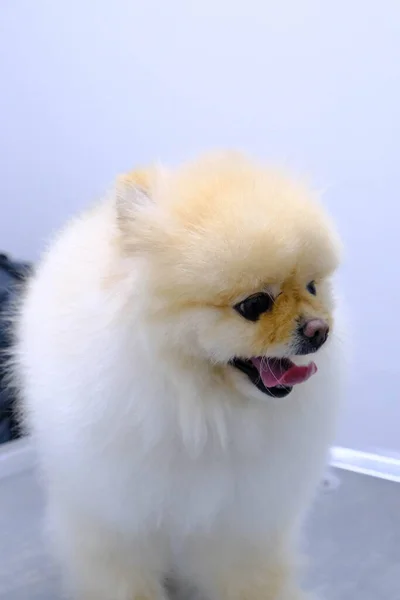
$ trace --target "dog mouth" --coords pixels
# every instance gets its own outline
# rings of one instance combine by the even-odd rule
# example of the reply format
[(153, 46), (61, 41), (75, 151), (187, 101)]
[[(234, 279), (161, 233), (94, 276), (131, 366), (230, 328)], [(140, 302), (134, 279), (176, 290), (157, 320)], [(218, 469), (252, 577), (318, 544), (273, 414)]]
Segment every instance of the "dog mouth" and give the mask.
[(293, 387), (306, 381), (317, 372), (317, 368), (314, 362), (299, 366), (295, 364), (288, 358), (277, 358), (253, 357), (249, 359), (235, 358), (231, 361), (232, 366), (243, 372), (256, 387), (263, 393), (272, 397), (278, 398), (282, 398), (286, 396), (292, 391)]

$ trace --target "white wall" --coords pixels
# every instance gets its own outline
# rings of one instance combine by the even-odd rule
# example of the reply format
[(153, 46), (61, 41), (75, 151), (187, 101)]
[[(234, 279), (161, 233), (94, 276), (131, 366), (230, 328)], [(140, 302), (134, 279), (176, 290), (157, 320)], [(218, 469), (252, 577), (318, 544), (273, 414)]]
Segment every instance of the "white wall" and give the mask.
[(400, 333), (397, 312), (400, 302), (398, 254), (399, 250), (400, 132), (400, 6), (397, 0), (337, 0), (333, 2), (306, 0), (254, 1), (126, 0), (3, 0), (0, 9), (0, 247), (22, 257), (36, 258), (50, 232), (71, 214), (101, 193), (118, 171), (155, 158), (173, 161), (211, 146), (238, 146), (310, 174), (316, 184), (325, 190), (325, 200), (337, 219), (347, 246), (347, 260), (342, 273), (354, 335), (355, 357), (349, 403), (338, 442), (362, 449), (387, 449), (400, 452), (400, 378), (398, 340)]

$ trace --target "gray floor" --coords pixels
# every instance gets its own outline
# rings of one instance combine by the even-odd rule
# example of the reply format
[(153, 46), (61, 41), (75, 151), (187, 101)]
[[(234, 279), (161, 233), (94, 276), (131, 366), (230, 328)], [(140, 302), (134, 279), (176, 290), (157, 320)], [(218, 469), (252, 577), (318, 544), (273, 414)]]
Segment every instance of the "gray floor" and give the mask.
[[(400, 600), (400, 485), (341, 471), (339, 488), (321, 494), (311, 515), (308, 530), (308, 552), (310, 556), (310, 586), (325, 600)], [(32, 472), (24, 466), (24, 458), (20, 456), (14, 461), (12, 470), (0, 451), (0, 600), (60, 600), (61, 596), (57, 575), (47, 555), (40, 535), (42, 512), (41, 494)]]
[(311, 515), (307, 533), (312, 587), (320, 593), (321, 598), (328, 600), (400, 600), (400, 484), (385, 481), (340, 470), (339, 475), (341, 483), (337, 490), (320, 496)]

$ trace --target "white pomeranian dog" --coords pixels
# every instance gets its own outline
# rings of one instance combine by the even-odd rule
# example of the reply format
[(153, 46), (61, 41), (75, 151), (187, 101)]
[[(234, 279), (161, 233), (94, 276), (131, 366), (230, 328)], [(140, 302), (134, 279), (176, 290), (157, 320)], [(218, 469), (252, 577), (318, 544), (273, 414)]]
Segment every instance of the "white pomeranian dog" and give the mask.
[(15, 374), (21, 391), (25, 421), (36, 444), (48, 502), (48, 518), (53, 542), (74, 596), (80, 600), (161, 600), (166, 597), (166, 577), (197, 589), (202, 596), (214, 600), (299, 600), (306, 597), (299, 586), (297, 545), (300, 527), (323, 472), (333, 433), (340, 392), (341, 349), (335, 332), (331, 278), (338, 264), (338, 240), (325, 213), (309, 191), (279, 172), (271, 171), (236, 153), (221, 153), (170, 171), (156, 167), (134, 171), (118, 179), (113, 191), (102, 202), (73, 221), (57, 238), (30, 281), (16, 322)]

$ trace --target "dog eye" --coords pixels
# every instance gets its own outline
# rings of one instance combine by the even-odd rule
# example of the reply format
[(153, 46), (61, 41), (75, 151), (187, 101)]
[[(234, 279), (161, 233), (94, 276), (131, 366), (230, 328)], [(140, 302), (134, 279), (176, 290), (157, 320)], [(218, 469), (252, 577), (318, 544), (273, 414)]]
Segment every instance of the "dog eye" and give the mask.
[(306, 288), (309, 293), (315, 296), (317, 293), (315, 281), (312, 281), (307, 284)]
[(257, 321), (262, 314), (271, 310), (274, 304), (274, 300), (269, 294), (265, 293), (259, 293), (251, 296), (239, 303), (234, 307), (237, 312), (246, 319), (253, 322)]

